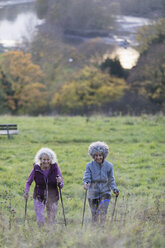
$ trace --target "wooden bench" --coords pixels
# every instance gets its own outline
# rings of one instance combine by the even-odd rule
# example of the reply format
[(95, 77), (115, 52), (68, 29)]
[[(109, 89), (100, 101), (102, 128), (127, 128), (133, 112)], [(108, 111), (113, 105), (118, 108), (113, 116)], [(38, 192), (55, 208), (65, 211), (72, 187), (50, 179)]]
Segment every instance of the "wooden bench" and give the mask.
[(0, 135), (8, 135), (8, 139), (10, 139), (10, 134), (18, 134), (17, 124), (0, 124)]

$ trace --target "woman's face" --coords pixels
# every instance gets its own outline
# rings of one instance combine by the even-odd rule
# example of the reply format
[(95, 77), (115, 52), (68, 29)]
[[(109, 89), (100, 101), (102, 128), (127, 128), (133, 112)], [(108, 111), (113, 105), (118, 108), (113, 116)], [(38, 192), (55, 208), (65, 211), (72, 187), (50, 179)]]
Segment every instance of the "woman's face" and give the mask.
[(102, 164), (104, 159), (103, 154), (98, 152), (94, 155), (94, 159), (98, 164)]
[(41, 167), (44, 169), (49, 169), (50, 167), (51, 162), (49, 156), (46, 154), (44, 154), (41, 158), (40, 162), (41, 160), (40, 164), (41, 162)]

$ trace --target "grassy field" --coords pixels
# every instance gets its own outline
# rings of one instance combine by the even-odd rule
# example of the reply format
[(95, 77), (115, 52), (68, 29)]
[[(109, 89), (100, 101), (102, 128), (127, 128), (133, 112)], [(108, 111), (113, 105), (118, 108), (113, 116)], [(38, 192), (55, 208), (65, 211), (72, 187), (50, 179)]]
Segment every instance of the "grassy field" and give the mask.
[[(0, 116), (0, 124), (5, 123), (14, 123), (18, 124), (19, 134), (8, 140), (7, 136), (0, 136), (0, 247), (7, 247), (50, 248), (56, 247), (67, 248), (105, 247), (118, 248), (122, 247), (131, 248), (152, 248), (165, 248), (165, 231), (164, 227), (165, 221), (165, 130), (165, 117), (160, 115), (156, 116), (144, 116), (138, 117), (116, 117), (94, 116), (89, 118), (83, 117), (22, 117)], [(35, 154), (42, 147), (48, 147), (55, 150), (63, 176), (65, 185), (62, 192), (67, 223), (67, 228), (65, 228), (62, 213), (61, 203), (59, 202), (56, 227), (50, 227), (46, 226), (40, 231), (36, 224), (33, 206), (32, 195), (34, 184), (31, 186), (30, 195), (28, 202), (27, 219), (24, 226), (24, 217), (25, 205), (23, 197), (24, 185), (31, 170)], [(90, 214), (88, 202), (86, 206), (85, 219), (83, 230), (81, 227), (84, 199), (84, 191), (82, 185), (82, 179), (86, 165), (91, 159), (88, 154), (88, 147), (92, 141), (104, 141), (109, 145), (110, 151), (107, 160), (113, 163), (116, 182), (120, 192), (120, 196), (117, 201), (116, 209), (113, 223), (111, 223), (111, 218), (114, 205), (114, 195), (112, 198), (108, 211), (107, 221), (104, 230), (100, 227), (93, 229), (90, 223)]]

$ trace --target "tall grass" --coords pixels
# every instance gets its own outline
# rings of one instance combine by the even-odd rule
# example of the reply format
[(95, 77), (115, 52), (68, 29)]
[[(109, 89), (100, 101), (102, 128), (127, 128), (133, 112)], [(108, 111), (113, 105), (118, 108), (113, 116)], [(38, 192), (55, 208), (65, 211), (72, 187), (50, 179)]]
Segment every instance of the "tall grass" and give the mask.
[[(159, 116), (123, 117), (116, 117), (94, 116), (89, 118), (60, 116), (52, 117), (22, 117), (0, 116), (0, 123), (14, 123), (18, 124), (19, 134), (14, 136), (8, 140), (7, 136), (0, 136), (0, 247), (23, 247), (33, 248), (58, 247), (110, 247), (143, 248), (160, 247), (164, 248), (165, 244), (164, 236), (165, 232), (164, 228), (165, 220), (164, 198), (165, 194), (164, 189), (165, 183), (164, 179), (165, 165), (165, 116), (157, 115)], [(62, 210), (60, 202), (58, 207), (57, 222), (56, 226), (51, 227), (45, 226), (42, 230), (38, 229), (35, 219), (32, 197), (33, 185), (31, 187), (28, 203), (27, 219), (24, 225), (24, 215), (25, 205), (23, 197), (24, 185), (31, 170), (35, 154), (42, 147), (48, 147), (55, 150), (63, 176), (65, 185), (62, 191), (66, 217), (67, 221), (67, 228), (65, 228), (62, 214)], [(84, 191), (82, 185), (82, 179), (86, 165), (91, 159), (88, 155), (88, 147), (90, 143), (97, 140), (104, 141), (110, 146), (110, 152), (107, 160), (113, 163), (116, 182), (120, 191), (120, 195), (117, 201), (116, 209), (113, 224), (111, 221), (112, 212), (114, 207), (114, 195), (112, 197), (108, 212), (107, 220), (104, 228), (101, 227), (93, 228), (90, 221), (91, 216), (88, 205), (86, 207), (84, 227), (81, 230), (81, 225), (84, 196)]]

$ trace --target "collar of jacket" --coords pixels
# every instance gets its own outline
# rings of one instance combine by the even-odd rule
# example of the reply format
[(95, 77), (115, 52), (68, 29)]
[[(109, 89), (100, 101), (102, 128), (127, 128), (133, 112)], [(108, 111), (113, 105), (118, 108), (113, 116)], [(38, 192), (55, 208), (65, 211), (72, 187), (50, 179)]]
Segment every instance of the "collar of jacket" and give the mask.
[[(35, 171), (37, 171), (43, 174), (43, 170), (41, 169), (40, 165), (36, 164), (33, 165)], [(49, 173), (54, 170), (56, 169), (57, 165), (56, 163), (52, 164), (51, 165), (51, 166), (49, 170)]]
[(98, 165), (99, 167), (103, 167), (101, 166), (105, 165), (105, 159), (102, 164), (98, 164), (95, 160), (93, 160), (94, 164)]

